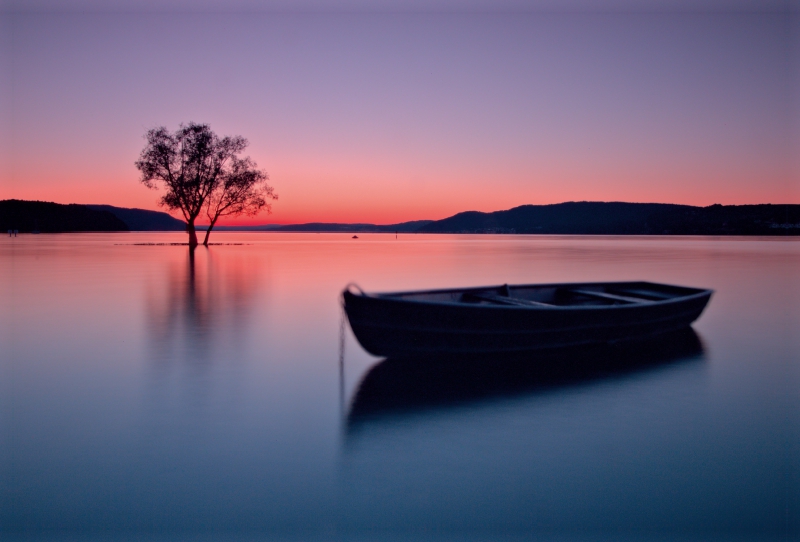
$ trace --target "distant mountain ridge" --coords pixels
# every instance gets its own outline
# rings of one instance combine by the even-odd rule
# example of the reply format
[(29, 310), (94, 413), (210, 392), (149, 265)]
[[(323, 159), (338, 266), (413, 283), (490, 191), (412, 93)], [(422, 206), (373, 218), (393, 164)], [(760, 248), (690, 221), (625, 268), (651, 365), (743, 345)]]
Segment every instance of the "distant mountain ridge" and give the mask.
[[(800, 205), (790, 204), (733, 205), (725, 206), (717, 204), (706, 207), (673, 204), (610, 202), (568, 202), (550, 205), (525, 205), (506, 210), (491, 212), (466, 211), (438, 221), (422, 220), (387, 225), (331, 223), (315, 223), (284, 225), (222, 226), (215, 228), (221, 231), (322, 232), (358, 233), (469, 233), (546, 234), (650, 235), (800, 235)], [(185, 223), (163, 212), (116, 207), (108, 205), (64, 205), (40, 201), (4, 200), (0, 203), (0, 231), (15, 230), (22, 232), (40, 231), (44, 233), (79, 231), (184, 231)]]
[(316, 223), (313, 223), (281, 226), (274, 231), (299, 232), (305, 232), (318, 231), (323, 232), (372, 233), (407, 233), (419, 231), (419, 229), (433, 222), (429, 220), (419, 220), (407, 222), (387, 225), (363, 224)]
[(0, 231), (16, 230), (22, 233), (52, 233), (75, 232), (110, 231), (129, 231), (128, 227), (124, 222), (108, 211), (91, 209), (83, 205), (75, 204), (64, 205), (50, 202), (17, 200), (0, 200)]
[[(214, 231), (246, 231), (253, 232), (260, 231), (283, 232), (320, 232), (363, 233), (405, 233), (416, 232), (419, 228), (432, 222), (431, 220), (419, 220), (387, 225), (380, 225), (365, 223), (309, 223), (285, 225), (277, 225), (231, 226), (216, 226)], [(198, 226), (198, 230), (205, 230), (208, 226)]]
[(506, 210), (487, 213), (472, 211), (465, 212), (422, 226), (418, 233), (488, 233), (647, 235), (800, 235), (800, 205), (755, 205), (725, 206), (717, 204), (705, 207), (671, 204), (611, 202), (567, 202), (553, 205), (525, 205)]
[(19, 200), (0, 200), (0, 231), (17, 230), (21, 233), (29, 233), (38, 231), (42, 233), (84, 232), (99, 231), (185, 231), (185, 223), (163, 212), (140, 209), (115, 207), (108, 205), (57, 204), (52, 202)]
[(186, 225), (184, 221), (175, 218), (164, 212), (132, 208), (125, 208), (108, 205), (90, 204), (85, 206), (90, 209), (109, 212), (124, 222), (131, 231), (185, 231)]

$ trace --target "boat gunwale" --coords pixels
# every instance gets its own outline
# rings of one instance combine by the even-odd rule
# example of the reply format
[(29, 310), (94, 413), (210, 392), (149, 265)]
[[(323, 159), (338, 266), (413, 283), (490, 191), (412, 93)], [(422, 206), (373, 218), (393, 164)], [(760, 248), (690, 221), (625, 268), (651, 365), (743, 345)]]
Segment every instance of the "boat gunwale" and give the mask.
[[(348, 293), (354, 296), (381, 301), (413, 305), (455, 307), (472, 310), (510, 310), (533, 311), (574, 310), (582, 311), (591, 310), (615, 310), (657, 306), (673, 303), (681, 303), (714, 294), (714, 290), (671, 285), (667, 284), (644, 281), (617, 281), (615, 282), (565, 283), (525, 284), (519, 285), (496, 285), (466, 288), (457, 288), (426, 290), (416, 290), (400, 292), (384, 292), (368, 293), (363, 291), (357, 292), (351, 292), (348, 286), (343, 293)], [(693, 294), (679, 295), (673, 298), (657, 300), (645, 300), (624, 304), (590, 305), (554, 305), (550, 306), (524, 305), (504, 305), (476, 304), (450, 301), (431, 301), (415, 299), (403, 299), (399, 297), (405, 295), (440, 294), (460, 292), (464, 293), (480, 291), (503, 287), (516, 288), (534, 287), (538, 288), (621, 285), (634, 285), (633, 284), (661, 286), (696, 290)]]
[[(473, 328), (467, 329), (463, 329), (455, 327), (422, 327), (398, 325), (393, 323), (388, 324), (372, 321), (368, 323), (359, 320), (358, 324), (365, 327), (389, 330), (416, 331), (453, 334), (474, 335), (477, 330)], [(592, 323), (581, 325), (572, 325), (557, 327), (549, 327), (541, 332), (543, 333), (566, 332), (577, 332), (589, 330), (604, 329), (612, 329), (620, 327), (615, 323)], [(530, 330), (522, 329), (507, 330), (500, 328), (488, 330), (480, 330), (479, 333), (483, 335), (501, 336), (512, 335), (525, 335), (530, 333)], [(675, 321), (675, 315), (650, 319), (647, 323), (654, 323)], [(678, 316), (684, 316), (688, 314), (692, 314), (694, 310), (688, 310), (678, 313)]]

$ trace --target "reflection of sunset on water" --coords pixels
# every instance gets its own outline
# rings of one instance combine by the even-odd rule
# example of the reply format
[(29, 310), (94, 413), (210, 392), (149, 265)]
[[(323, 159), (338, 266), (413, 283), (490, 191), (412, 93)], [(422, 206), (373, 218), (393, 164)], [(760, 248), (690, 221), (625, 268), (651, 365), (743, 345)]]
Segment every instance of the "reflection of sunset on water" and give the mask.
[[(783, 528), (793, 455), (784, 447), (799, 425), (796, 365), (800, 255), (794, 239), (639, 236), (429, 235), (246, 233), (219, 232), (216, 241), (229, 244), (197, 249), (192, 260), (182, 232), (167, 233), (47, 234), (0, 238), (1, 322), (0, 375), (0, 442), (12, 455), (0, 464), (0, 480), (13, 490), (0, 493), (0, 523), (18, 528), (76, 532), (197, 533), (198, 526), (219, 533), (311, 534), (324, 541), (332, 531), (368, 538), (381, 529), (407, 530), (409, 519), (431, 531), (450, 526), (488, 531), (512, 521), (530, 533), (538, 528), (622, 531), (633, 522), (643, 530), (670, 525), (686, 533), (711, 528), (759, 532)], [(342, 317), (340, 292), (351, 281), (370, 292), (484, 285), (641, 279), (715, 289), (714, 299), (690, 332), (658, 341), (514, 360), (458, 360), (443, 366), (420, 359), (382, 361), (361, 349)], [(621, 507), (606, 513), (610, 498)]]

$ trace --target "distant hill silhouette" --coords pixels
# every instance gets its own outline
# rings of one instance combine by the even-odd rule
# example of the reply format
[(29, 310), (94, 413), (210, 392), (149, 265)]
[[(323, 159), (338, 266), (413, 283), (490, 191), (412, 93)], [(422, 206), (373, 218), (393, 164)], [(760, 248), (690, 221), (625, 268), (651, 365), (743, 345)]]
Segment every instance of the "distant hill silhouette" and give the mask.
[[(549, 205), (525, 205), (506, 210), (486, 213), (475, 211), (463, 212), (438, 221), (421, 220), (388, 225), (327, 223), (217, 227), (222, 231), (325, 232), (356, 233), (486, 233), (549, 234), (658, 235), (800, 235), (800, 205), (715, 205), (704, 207), (670, 204), (609, 202), (568, 202)], [(185, 223), (163, 212), (115, 207), (107, 205), (65, 205), (38, 201), (4, 200), (0, 202), (0, 232), (16, 229), (22, 232), (40, 231), (44, 233), (86, 231), (184, 231)]]
[[(310, 223), (286, 225), (276, 225), (230, 226), (217, 226), (214, 230), (225, 231), (246, 231), (299, 232), (321, 232), (360, 233), (405, 233), (416, 232), (419, 228), (432, 222), (431, 220), (419, 220), (387, 225), (380, 225), (365, 223)], [(203, 230), (208, 226), (198, 226), (198, 230)]]
[(593, 234), (616, 235), (800, 235), (800, 205), (756, 205), (724, 206), (718, 204), (706, 207), (671, 204), (611, 202), (568, 202), (549, 205), (525, 205), (506, 210), (486, 213), (474, 211), (463, 212), (438, 221), (415, 221), (389, 225), (325, 223), (311, 223), (280, 226), (274, 225), (220, 228), (221, 230), (303, 232), (379, 233), (384, 232), (419, 233), (507, 233), (530, 234)]
[(47, 233), (106, 231), (129, 231), (128, 225), (108, 211), (91, 209), (83, 205), (72, 204), (66, 205), (48, 202), (16, 200), (0, 200), (0, 232), (4, 233), (8, 230), (17, 230), (21, 233), (39, 232)]
[(473, 211), (460, 213), (448, 218), (430, 223), (419, 228), (418, 233), (515, 233), (538, 234), (678, 235), (800, 235), (800, 205), (755, 205), (694, 207), (689, 205), (610, 202), (568, 202), (554, 205), (525, 205), (507, 210), (488, 213)]
[(392, 233), (397, 232), (404, 233), (415, 232), (432, 222), (428, 220), (420, 220), (388, 225), (362, 224), (317, 223), (312, 223), (292, 225), (288, 225), (277, 227), (272, 231), (299, 232), (329, 232), (366, 233)]
[(175, 218), (164, 212), (132, 208), (124, 208), (107, 205), (95, 205), (85, 205), (91, 209), (110, 212), (125, 223), (131, 231), (185, 231), (186, 225), (184, 221)]

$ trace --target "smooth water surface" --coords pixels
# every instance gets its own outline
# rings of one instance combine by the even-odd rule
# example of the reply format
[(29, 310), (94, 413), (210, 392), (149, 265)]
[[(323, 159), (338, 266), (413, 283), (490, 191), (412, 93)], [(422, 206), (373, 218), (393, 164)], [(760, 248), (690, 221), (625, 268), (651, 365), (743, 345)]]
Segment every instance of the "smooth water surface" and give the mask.
[[(273, 535), (306, 539), (381, 538), (389, 533), (410, 539), (489, 538), (535, 533), (619, 538), (624, 536), (794, 538), (800, 525), (800, 241), (788, 239), (653, 237), (374, 235), (258, 233), (216, 233), (213, 240), (224, 244), (189, 252), (182, 233), (29, 235), (0, 239), (0, 527), (7, 535), (144, 536), (159, 534)], [(370, 291), (524, 283), (640, 279), (715, 289), (716, 293), (691, 334), (636, 349), (557, 355), (547, 362), (566, 368), (556, 377), (533, 370), (544, 359), (531, 355), (528, 365), (442, 367), (384, 362), (363, 352), (343, 321), (339, 293), (351, 281)]]

